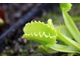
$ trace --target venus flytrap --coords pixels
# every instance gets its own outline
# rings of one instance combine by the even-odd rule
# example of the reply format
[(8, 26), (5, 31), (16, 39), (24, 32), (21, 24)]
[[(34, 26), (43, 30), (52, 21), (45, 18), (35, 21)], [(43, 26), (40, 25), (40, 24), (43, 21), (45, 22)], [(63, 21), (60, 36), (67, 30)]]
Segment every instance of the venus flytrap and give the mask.
[[(54, 28), (57, 32), (57, 36), (58, 34), (57, 38), (65, 43), (65, 44), (73, 46), (79, 50), (80, 50), (80, 46), (79, 48), (80, 45), (76, 42), (62, 34), (55, 29), (52, 23), (52, 20), (49, 19), (48, 22), (48, 24)], [(62, 45), (61, 44), (61, 46), (62, 46)]]
[(53, 26), (49, 26), (52, 24), (44, 24), (44, 22), (39, 22), (41, 21), (37, 22), (35, 22), (37, 21), (33, 22), (26, 24), (23, 30), (25, 34), (24, 33), (23, 38), (26, 38), (30, 40), (34, 40), (44, 45), (49, 44), (55, 44), (56, 43), (56, 39), (57, 33), (55, 29), (54, 30)]
[[(25, 34), (24, 33), (23, 38), (27, 38), (29, 40), (33, 40), (38, 42), (42, 44), (44, 46), (42, 47), (48, 48), (59, 51), (66, 52), (75, 52), (79, 53), (80, 47), (79, 48), (80, 45), (76, 42), (69, 38), (63, 35), (56, 30), (52, 23), (52, 21), (50, 18), (47, 23), (48, 24), (43, 24), (45, 23), (38, 21), (40, 22), (35, 22), (37, 21), (26, 24), (23, 30)], [(57, 44), (56, 44), (56, 38), (60, 39), (60, 41), (62, 41), (67, 45)], [(33, 30), (32, 31), (32, 29), (33, 29)]]
[(60, 7), (62, 11), (62, 16), (63, 14), (64, 21), (68, 30), (69, 30), (71, 34), (78, 43), (80, 43), (80, 33), (73, 21), (67, 12), (68, 11), (70, 10), (72, 5), (69, 3), (60, 3)]
[[(64, 4), (61, 3), (60, 7), (61, 7), (63, 14), (63, 16), (65, 20), (70, 19), (66, 22), (65, 22), (67, 26), (68, 24), (67, 29), (64, 27), (62, 27), (62, 31), (64, 32), (62, 34), (60, 31), (61, 28), (55, 28), (53, 24), (51, 19), (50, 18), (47, 22), (47, 24), (46, 24), (43, 22), (38, 21), (37, 23), (37, 21), (26, 24), (23, 30), (24, 32), (24, 34), (22, 38), (27, 38), (29, 40), (37, 41), (38, 42), (42, 44), (43, 45), (41, 45), (38, 47), (41, 52), (52, 53), (59, 51), (63, 52), (76, 53), (80, 53), (80, 44), (77, 42), (73, 40), (72, 39), (72, 38), (79, 39), (80, 38), (75, 38), (74, 35), (72, 35), (76, 33), (71, 34), (73, 33), (70, 31), (73, 29), (74, 29), (73, 32), (75, 31), (75, 33), (77, 29), (78, 32), (78, 29), (74, 27), (76, 27), (68, 15), (69, 14), (65, 14), (68, 12), (65, 11), (69, 11), (71, 8), (71, 4), (64, 3)], [(57, 44), (57, 42), (58, 40), (64, 43), (66, 45), (61, 44)], [(67, 31), (68, 33), (67, 34), (70, 34), (69, 38), (67, 35), (65, 35), (66, 33)], [(65, 31), (63, 31), (64, 28), (66, 31), (65, 33)], [(63, 8), (63, 7), (67, 7), (68, 8)], [(71, 26), (73, 28), (70, 28)], [(76, 35), (78, 33), (77, 31)], [(50, 50), (48, 50), (49, 47)], [(80, 40), (76, 40), (78, 41)], [(64, 16), (65, 15), (65, 18)], [(70, 27), (69, 26), (70, 24)]]

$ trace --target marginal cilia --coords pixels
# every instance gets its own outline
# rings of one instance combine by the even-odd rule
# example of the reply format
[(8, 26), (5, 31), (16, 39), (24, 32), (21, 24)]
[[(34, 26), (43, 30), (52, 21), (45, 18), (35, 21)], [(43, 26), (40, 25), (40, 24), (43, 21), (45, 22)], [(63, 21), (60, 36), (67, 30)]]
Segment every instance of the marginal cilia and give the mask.
[[(38, 42), (42, 44), (42, 45), (39, 46), (40, 51), (42, 49), (45, 51), (49, 53), (53, 53), (55, 51), (69, 52), (73, 52), (71, 53), (75, 52), (79, 53), (78, 49), (77, 51), (78, 48), (79, 49), (80, 51), (80, 48), (78, 47), (79, 45), (74, 41), (69, 38), (68, 39), (68, 35), (66, 35), (66, 33), (68, 34), (70, 33), (67, 33), (68, 32), (68, 31), (65, 26), (59, 26), (55, 28), (53, 25), (52, 21), (53, 20), (49, 19), (46, 25), (44, 22), (37, 21), (39, 22), (35, 21), (34, 23), (33, 21), (30, 23), (26, 24), (23, 30), (24, 32), (24, 34), (22, 38), (27, 38), (29, 40), (37, 41)], [(61, 41), (62, 41), (68, 45), (57, 44), (57, 43), (56, 39), (59, 37), (59, 39), (62, 39)], [(68, 43), (65, 41), (70, 41)], [(63, 33), (59, 32), (62, 31), (63, 31)], [(61, 35), (63, 37), (61, 38), (60, 37)], [(69, 36), (70, 37), (72, 38), (73, 37)], [(47, 49), (50, 48), (50, 50)], [(73, 44), (74, 42), (75, 44)], [(74, 45), (76, 44), (76, 46)], [(76, 48), (77, 48), (76, 50), (75, 48)]]

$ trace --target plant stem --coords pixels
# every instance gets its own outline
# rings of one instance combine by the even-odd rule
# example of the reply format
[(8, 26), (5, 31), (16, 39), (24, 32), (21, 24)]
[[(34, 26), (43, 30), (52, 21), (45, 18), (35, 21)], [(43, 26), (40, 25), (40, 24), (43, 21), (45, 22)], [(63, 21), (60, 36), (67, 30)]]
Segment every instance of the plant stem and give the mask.
[[(56, 30), (58, 35), (58, 40), (59, 38), (61, 42), (62, 41), (68, 45), (72, 46), (78, 50), (80, 50), (80, 44), (79, 44), (71, 39), (64, 35), (63, 35)], [(48, 24), (54, 27), (54, 24), (53, 26), (52, 22), (50, 18), (48, 21)]]
[(79, 44), (71, 39), (63, 35), (58, 32), (57, 31), (58, 35), (58, 38), (59, 40), (64, 42), (65, 44), (73, 46), (75, 48), (80, 51), (80, 44)]

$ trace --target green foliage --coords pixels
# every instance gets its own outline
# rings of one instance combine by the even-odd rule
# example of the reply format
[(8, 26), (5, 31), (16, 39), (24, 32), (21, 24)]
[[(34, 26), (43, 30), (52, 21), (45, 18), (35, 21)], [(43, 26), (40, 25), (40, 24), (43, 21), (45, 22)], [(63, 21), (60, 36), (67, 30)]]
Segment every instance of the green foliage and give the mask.
[[(61, 7), (62, 13), (64, 20), (65, 23), (67, 28), (70, 32), (71, 34), (78, 43), (80, 43), (80, 35), (79, 31), (73, 21), (69, 15), (66, 11), (65, 9), (64, 11), (65, 8), (70, 9), (71, 6), (69, 7), (65, 6), (67, 7), (62, 7), (62, 5), (59, 7)], [(67, 3), (66, 6), (67, 4), (68, 6), (71, 4), (68, 5)], [(63, 5), (64, 5), (64, 4), (63, 3)], [(63, 8), (64, 8), (64, 9), (63, 10)]]
[[(72, 5), (69, 3), (60, 3), (60, 7), (62, 11), (62, 13), (64, 20), (66, 26), (62, 26), (62, 25), (55, 28), (53, 24), (51, 19), (50, 18), (47, 22), (47, 24), (46, 24), (43, 22), (38, 21), (37, 23), (37, 21), (26, 24), (23, 30), (24, 32), (24, 34), (22, 38), (27, 38), (29, 40), (37, 41), (38, 42), (42, 44), (42, 46), (41, 44), (38, 48), (40, 52), (47, 53), (54, 53), (55, 52), (56, 53), (58, 51), (62, 52), (75, 53), (80, 53), (80, 44), (78, 43), (80, 43), (79, 39), (80, 35), (80, 33), (73, 21), (67, 12), (68, 11), (70, 10)], [(56, 43), (59, 41), (64, 43), (65, 44), (60, 44)], [(72, 40), (74, 39), (77, 41)]]
[[(44, 45), (48, 44), (52, 44), (56, 43), (56, 39), (57, 33), (55, 29), (53, 28), (52, 24), (44, 24), (42, 21), (42, 24), (39, 20), (39, 22), (34, 21), (36, 22), (31, 22), (31, 25), (30, 23), (26, 24), (23, 30), (24, 30), (25, 34), (24, 33), (23, 38), (27, 38), (29, 40), (34, 40)], [(33, 29), (33, 30), (32, 31), (32, 29)]]
[(72, 36), (65, 25), (61, 25), (61, 24), (55, 28), (62, 34), (70, 38), (74, 38)]

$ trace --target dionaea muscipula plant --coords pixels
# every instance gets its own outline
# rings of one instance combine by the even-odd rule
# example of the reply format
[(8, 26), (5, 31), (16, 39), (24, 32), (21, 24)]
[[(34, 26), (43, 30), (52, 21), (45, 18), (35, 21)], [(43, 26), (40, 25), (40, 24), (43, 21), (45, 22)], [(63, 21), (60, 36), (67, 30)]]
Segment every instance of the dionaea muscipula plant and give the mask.
[(72, 5), (69, 3), (63, 3), (59, 5), (61, 6), (60, 7), (62, 11), (62, 16), (63, 14), (64, 21), (66, 25), (66, 26), (70, 32), (71, 34), (78, 43), (80, 43), (80, 33), (73, 21), (67, 12), (70, 10)]
[[(53, 24), (51, 19), (48, 20), (46, 25), (44, 22), (37, 21), (39, 22), (35, 21), (34, 22), (32, 21), (31, 23), (27, 23), (24, 28), (24, 30), (23, 28), (24, 34), (22, 38), (27, 38), (29, 40), (37, 41), (38, 42), (42, 44), (42, 46), (41, 44), (38, 48), (40, 49), (38, 50), (42, 52), (45, 53), (43, 52), (50, 53), (54, 53), (59, 51), (63, 52), (74, 53), (80, 53), (80, 43), (79, 38), (80, 34), (79, 31), (76, 26), (67, 12), (68, 11), (70, 10), (72, 5), (69, 3), (60, 3), (60, 7), (62, 11), (62, 13), (65, 23), (66, 26), (62, 26), (58, 27), (55, 28)], [(65, 44), (58, 44), (57, 41), (63, 42)], [(73, 40), (72, 39), (72, 38), (76, 40), (75, 41)]]

